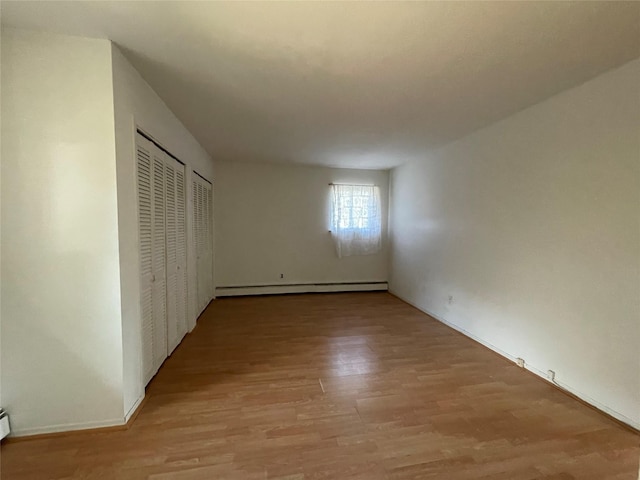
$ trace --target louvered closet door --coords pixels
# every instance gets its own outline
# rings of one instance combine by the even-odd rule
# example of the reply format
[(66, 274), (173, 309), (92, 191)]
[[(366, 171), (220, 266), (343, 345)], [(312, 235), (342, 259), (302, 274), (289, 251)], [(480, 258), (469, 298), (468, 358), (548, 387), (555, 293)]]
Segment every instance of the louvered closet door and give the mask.
[(206, 240), (205, 237), (205, 229), (204, 190), (204, 186), (200, 181), (198, 185), (199, 223), (199, 236), (198, 241), (199, 245), (198, 264), (198, 280), (199, 302), (199, 310), (202, 312), (206, 306), (206, 289), (205, 270), (204, 265), (206, 264), (205, 251)]
[(167, 281), (166, 286), (167, 304), (167, 333), (168, 353), (172, 352), (179, 342), (177, 324), (177, 297), (176, 293), (177, 285), (177, 230), (176, 207), (176, 171), (175, 160), (165, 155), (165, 186), (166, 236), (166, 263)]
[(212, 272), (213, 250), (213, 230), (212, 221), (213, 203), (212, 187), (210, 183), (200, 178), (199, 176), (195, 176), (193, 183), (194, 225), (194, 233), (196, 257), (196, 267), (197, 289), (196, 301), (198, 312), (201, 313), (213, 297), (213, 276)]
[(152, 246), (153, 242), (152, 173), (152, 164), (151, 143), (139, 135), (136, 142), (137, 160), (137, 178), (140, 257), (141, 289), (142, 343), (142, 356), (144, 383), (148, 383), (154, 374), (153, 337), (153, 284), (152, 280), (153, 270)]
[(213, 297), (213, 198), (212, 185), (208, 182), (204, 184), (205, 189), (204, 193), (205, 211), (205, 227), (206, 231), (205, 240), (205, 281), (206, 287), (205, 308)]
[(187, 286), (186, 205), (185, 169), (183, 164), (173, 158), (141, 135), (137, 135), (137, 172), (141, 281), (141, 297), (144, 381), (146, 385), (158, 370), (166, 358), (180, 342), (187, 331)]
[(153, 259), (153, 340), (154, 375), (167, 357), (167, 330), (166, 307), (166, 240), (165, 207), (165, 166), (164, 153), (152, 144), (153, 200), (153, 241), (152, 245)]
[(183, 164), (176, 172), (176, 219), (177, 225), (176, 246), (177, 282), (176, 296), (178, 340), (179, 342), (186, 334), (188, 329), (187, 322), (187, 252), (186, 219), (186, 197), (185, 170)]
[(184, 174), (184, 166), (179, 162), (165, 154), (166, 230), (167, 288), (167, 337), (169, 354), (175, 349), (186, 333), (186, 264)]
[(203, 285), (201, 264), (202, 248), (203, 244), (202, 237), (202, 208), (201, 195), (202, 189), (200, 181), (196, 176), (192, 184), (193, 204), (194, 208), (193, 212), (194, 238), (196, 257), (196, 303), (198, 314), (202, 312)]

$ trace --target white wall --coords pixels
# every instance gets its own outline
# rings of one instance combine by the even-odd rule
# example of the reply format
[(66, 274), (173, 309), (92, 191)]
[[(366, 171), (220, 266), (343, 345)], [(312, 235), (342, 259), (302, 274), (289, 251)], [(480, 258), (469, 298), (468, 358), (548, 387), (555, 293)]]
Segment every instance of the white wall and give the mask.
[[(388, 193), (388, 172), (376, 170), (356, 170), (270, 164), (231, 162), (218, 162), (216, 166), (215, 205), (216, 230), (215, 235), (215, 269), (216, 287), (258, 285), (291, 284), (321, 282), (353, 282), (386, 281), (388, 270), (388, 250), (386, 242)], [(329, 231), (329, 182), (376, 184), (381, 188), (383, 215), (383, 251), (374, 255), (338, 258)]]
[(588, 401), (639, 429), (640, 425), (640, 98), (640, 60), (636, 60), (447, 146), (423, 160), (394, 169), (391, 179), (391, 288), (394, 293), (510, 357), (523, 357), (533, 371), (555, 370), (558, 381)]
[(2, 159), (1, 309), (2, 404), (10, 413), (13, 433), (22, 434), (122, 423), (122, 361), (115, 153), (110, 42), (106, 41), (2, 29), (1, 155)]
[(193, 170), (213, 182), (213, 161), (193, 137), (127, 60), (117, 47), (113, 44), (113, 78), (115, 113), (115, 126), (118, 190), (118, 212), (122, 307), (124, 362), (124, 406), (127, 417), (133, 412), (134, 408), (144, 395), (141, 370), (140, 306), (137, 209), (135, 155), (135, 129), (140, 128), (159, 142), (186, 165), (187, 194), (187, 225), (189, 284), (189, 329), (194, 328), (196, 319), (195, 295), (195, 259), (192, 246), (192, 227), (191, 176)]

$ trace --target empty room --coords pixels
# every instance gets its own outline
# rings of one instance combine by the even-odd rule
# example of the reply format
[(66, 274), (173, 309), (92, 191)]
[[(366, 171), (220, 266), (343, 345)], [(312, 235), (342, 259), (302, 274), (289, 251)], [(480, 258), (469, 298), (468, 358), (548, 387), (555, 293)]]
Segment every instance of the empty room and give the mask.
[(459, 480), (640, 480), (640, 2), (580, 1), (427, 1), (423, 2), (31, 1), (1, 0), (0, 463), (0, 479)]

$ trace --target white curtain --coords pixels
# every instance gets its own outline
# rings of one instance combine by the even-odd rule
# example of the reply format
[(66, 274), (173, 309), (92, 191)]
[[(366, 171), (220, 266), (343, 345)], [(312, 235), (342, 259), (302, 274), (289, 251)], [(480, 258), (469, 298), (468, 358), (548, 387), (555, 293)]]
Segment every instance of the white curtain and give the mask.
[(338, 257), (373, 254), (381, 250), (381, 207), (379, 186), (369, 185), (332, 185), (332, 233), (335, 243)]

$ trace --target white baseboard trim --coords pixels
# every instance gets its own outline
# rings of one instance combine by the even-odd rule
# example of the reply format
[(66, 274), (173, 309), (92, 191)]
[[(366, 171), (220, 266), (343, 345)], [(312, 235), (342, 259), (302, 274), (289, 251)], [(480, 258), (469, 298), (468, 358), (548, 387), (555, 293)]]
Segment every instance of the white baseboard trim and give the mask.
[(335, 283), (309, 283), (299, 284), (265, 285), (233, 286), (216, 287), (216, 297), (256, 295), (262, 295), (302, 293), (339, 292), (376, 291), (384, 291), (388, 290), (388, 283), (375, 281), (373, 282), (357, 282)]
[(141, 396), (135, 401), (133, 405), (125, 415), (124, 420), (125, 425), (138, 408), (144, 399), (145, 395), (144, 390)]
[(127, 425), (123, 418), (118, 419), (89, 422), (85, 422), (53, 425), (51, 426), (16, 429), (14, 431), (13, 426), (9, 438), (46, 434), (83, 430), (110, 427), (117, 427)]
[[(563, 382), (555, 381), (551, 381), (547, 376), (545, 371), (525, 362), (524, 368), (539, 377), (543, 380), (554, 385), (579, 398), (594, 407), (639, 431), (640, 429), (640, 424), (585, 394), (577, 390), (570, 385)], [(495, 352), (509, 360), (517, 364), (518, 356), (506, 352), (477, 336), (433, 313), (415, 304), (393, 290), (389, 290), (390, 293), (406, 303), (428, 315), (438, 321), (470, 338)]]

